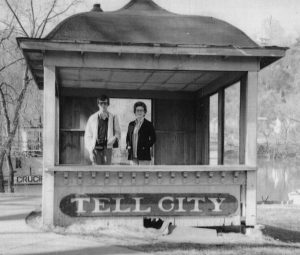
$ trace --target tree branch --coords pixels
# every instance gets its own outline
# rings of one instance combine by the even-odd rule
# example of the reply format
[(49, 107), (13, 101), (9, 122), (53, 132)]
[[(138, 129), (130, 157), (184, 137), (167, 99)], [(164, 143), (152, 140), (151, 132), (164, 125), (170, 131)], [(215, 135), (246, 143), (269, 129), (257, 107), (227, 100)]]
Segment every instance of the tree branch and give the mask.
[(16, 130), (18, 126), (19, 117), (19, 113), (22, 106), (27, 89), (29, 84), (30, 84), (30, 80), (28, 76), (29, 70), (27, 65), (25, 71), (24, 75), (23, 86), (23, 87), (17, 101), (17, 105), (14, 112), (14, 116), (13, 121), (12, 120), (13, 126), (11, 132), (13, 134), (15, 134)]
[[(10, 85), (5, 82), (4, 81), (1, 85), (2, 88), (5, 84), (6, 92), (4, 95), (5, 97), (10, 99), (10, 102), (7, 98), (6, 100), (6, 103), (15, 104), (16, 102), (17, 91), (16, 90), (13, 86)], [(8, 92), (9, 90), (13, 92), (14, 93), (14, 97), (13, 95), (10, 95), (12, 94)]]
[(29, 37), (28, 33), (27, 33), (18, 17), (16, 13), (13, 9), (8, 1), (9, 0), (5, 0), (6, 3), (8, 7), (12, 13), (15, 18), (16, 18), (17, 22), (21, 28), (24, 34), (28, 37)]
[(4, 84), (5, 83), (1, 83), (0, 87), (0, 91), (1, 99), (4, 115), (6, 122), (6, 130), (8, 135), (10, 132), (10, 121), (8, 112), (7, 105), (4, 93), (2, 89), (2, 88)]
[(30, 0), (31, 11), (32, 17), (32, 24), (33, 24), (31, 36), (33, 37), (34, 36), (36, 23), (34, 9), (33, 4), (33, 0)]
[[(10, 131), (7, 138), (3, 144), (3, 151), (1, 151), (1, 155), (0, 156), (3, 155), (10, 150), (18, 127), (20, 114), (20, 110), (22, 106), (26, 92), (30, 83), (30, 79), (28, 77), (28, 67), (26, 67), (24, 75), (23, 83), (23, 87), (20, 94), (18, 98), (17, 104), (15, 108), (13, 120), (11, 121), (10, 122), (11, 126)], [(3, 84), (0, 85), (3, 86)], [(1, 177), (0, 180), (1, 182)]]
[(14, 105), (16, 100), (14, 99), (13, 98), (11, 94), (10, 96), (10, 94), (6, 92), (7, 93), (3, 93), (5, 98), (6, 104), (6, 105), (10, 104)]
[(17, 59), (10, 63), (0, 68), (0, 72), (12, 65), (24, 59), (23, 57), (18, 59)]
[[(40, 38), (41, 38), (44, 32), (44, 30), (46, 26), (47, 22), (48, 24), (48, 19), (49, 17), (53, 11), (56, 5), (57, 1), (58, 0), (53, 0), (52, 5), (49, 11), (46, 16), (46, 17), (41, 23), (38, 27), (36, 33), (35, 32), (35, 37)], [(41, 30), (40, 35), (39, 32), (40, 28)]]
[(14, 31), (14, 27), (11, 27), (11, 28), (7, 36), (1, 38), (0, 40), (0, 44), (4, 44), (2, 43), (6, 40), (9, 40), (11, 35), (12, 35), (13, 31)]
[(70, 8), (78, 2), (81, 2), (79, 1), (75, 1), (77, 0), (73, 1), (65, 8), (65, 9), (60, 12), (59, 12), (52, 16), (48, 18), (48, 21), (61, 15), (68, 11)]
[(13, 25), (14, 16), (13, 15), (10, 21), (11, 22), (7, 22), (3, 20), (0, 20), (0, 23), (4, 24), (7, 28), (10, 28), (11, 32), (13, 31), (15, 27)]

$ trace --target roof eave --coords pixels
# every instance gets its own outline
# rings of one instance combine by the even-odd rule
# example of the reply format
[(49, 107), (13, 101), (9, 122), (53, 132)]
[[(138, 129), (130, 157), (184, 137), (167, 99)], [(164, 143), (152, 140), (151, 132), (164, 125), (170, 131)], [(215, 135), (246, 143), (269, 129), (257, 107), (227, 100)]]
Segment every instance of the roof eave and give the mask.
[(270, 47), (238, 47), (231, 45), (186, 45), (188, 44), (175, 45), (160, 43), (135, 43), (113, 42), (101, 42), (81, 41), (83, 42), (75, 41), (55, 41), (42, 39), (22, 38), (17, 38), (18, 46), (24, 50), (28, 51), (32, 50), (49, 51), (96, 52), (103, 53), (124, 53), (128, 54), (132, 53), (149, 54), (183, 55), (224, 56), (234, 56), (257, 57), (277, 57), (281, 58), (285, 55), (285, 51), (289, 48), (283, 47), (278, 47), (274, 46)]
[(236, 57), (240, 57), (251, 58), (255, 57), (260, 59), (260, 69), (262, 69), (285, 56), (285, 53), (288, 48), (284, 47), (278, 47), (274, 46), (270, 47), (240, 48), (234, 47), (230, 45), (225, 46), (207, 45), (175, 45), (155, 44), (127, 43), (91, 42), (63, 41), (52, 41), (43, 39), (27, 38), (17, 38), (18, 45), (22, 50), (29, 68), (36, 83), (40, 89), (43, 89), (43, 82), (38, 79), (38, 70), (33, 68), (37, 61), (29, 58), (26, 53), (39, 53), (42, 55), (42, 59), (40, 59), (41, 64), (43, 64), (43, 54), (45, 51), (78, 52), (84, 53), (87, 52), (109, 53), (126, 54), (143, 54), (164, 55), (209, 56)]

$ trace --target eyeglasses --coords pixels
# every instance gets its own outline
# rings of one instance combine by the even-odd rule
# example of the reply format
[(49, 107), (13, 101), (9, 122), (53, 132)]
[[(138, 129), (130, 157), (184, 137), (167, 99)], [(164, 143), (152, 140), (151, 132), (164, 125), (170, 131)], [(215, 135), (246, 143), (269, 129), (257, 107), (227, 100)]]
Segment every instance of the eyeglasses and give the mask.
[(139, 112), (144, 112), (144, 109), (137, 109), (134, 111)]
[(108, 102), (99, 102), (99, 105), (108, 105)]

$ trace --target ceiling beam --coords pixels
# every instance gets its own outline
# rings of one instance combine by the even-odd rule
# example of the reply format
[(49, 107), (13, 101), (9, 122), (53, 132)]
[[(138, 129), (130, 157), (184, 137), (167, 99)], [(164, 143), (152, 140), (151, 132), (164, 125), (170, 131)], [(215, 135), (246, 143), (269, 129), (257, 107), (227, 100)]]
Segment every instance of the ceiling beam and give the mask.
[(100, 94), (105, 94), (112, 98), (123, 98), (146, 99), (175, 99), (194, 100), (197, 94), (193, 92), (175, 91), (169, 92), (171, 91), (139, 90), (123, 90), (103, 89), (91, 88), (87, 89), (79, 88), (60, 88), (60, 96), (81, 97), (95, 97)]
[(146, 78), (143, 82), (139, 87), (138, 89), (142, 89), (142, 88), (153, 75), (155, 72), (156, 71), (152, 71)]
[(225, 88), (231, 85), (232, 85), (240, 80), (243, 74), (245, 74), (245, 72), (225, 72), (224, 74), (216, 79), (209, 83), (204, 87), (202, 89), (198, 91), (198, 93), (197, 97), (200, 98), (207, 96), (209, 96), (215, 93), (222, 88)]
[(186, 86), (183, 87), (183, 89), (186, 89), (189, 85), (194, 84), (196, 84), (197, 80), (198, 80), (206, 74), (204, 73), (200, 73), (199, 76), (194, 79), (188, 83), (184, 85)]

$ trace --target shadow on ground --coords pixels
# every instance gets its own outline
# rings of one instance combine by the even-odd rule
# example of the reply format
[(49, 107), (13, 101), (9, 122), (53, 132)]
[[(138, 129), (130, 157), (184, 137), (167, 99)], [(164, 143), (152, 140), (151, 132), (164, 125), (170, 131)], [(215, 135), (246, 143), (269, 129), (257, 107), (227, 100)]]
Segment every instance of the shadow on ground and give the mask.
[(16, 220), (24, 219), (28, 214), (27, 213), (23, 213), (21, 214), (16, 214), (12, 215), (0, 216), (0, 221)]
[(285, 242), (299, 242), (300, 244), (300, 232), (296, 231), (289, 230), (272, 226), (268, 225), (265, 225), (264, 229), (262, 229), (263, 234), (271, 237), (276, 240), (279, 240)]
[[(128, 249), (124, 247), (110, 246), (100, 246), (102, 247), (97, 247), (69, 250), (64, 251), (38, 252), (30, 253), (30, 255), (34, 254), (35, 255), (88, 255), (98, 255), (103, 254), (107, 255), (120, 254), (130, 254), (139, 253), (139, 252)], [(29, 255), (29, 253), (23, 253), (23, 255)]]
[(280, 245), (264, 243), (260, 244), (205, 244), (183, 243), (168, 243), (162, 242), (164, 243), (155, 243), (155, 245), (151, 244), (144, 245), (126, 246), (126, 248), (137, 251), (142, 252), (150, 253), (151, 252), (158, 252), (167, 251), (169, 252), (181, 250), (202, 250), (210, 251), (208, 250), (215, 251), (229, 251), (249, 249), (258, 248), (268, 248), (272, 249), (276, 248), (283, 249), (294, 249), (299, 252), (294, 254), (300, 254), (300, 246), (298, 247), (289, 245), (279, 244)]

